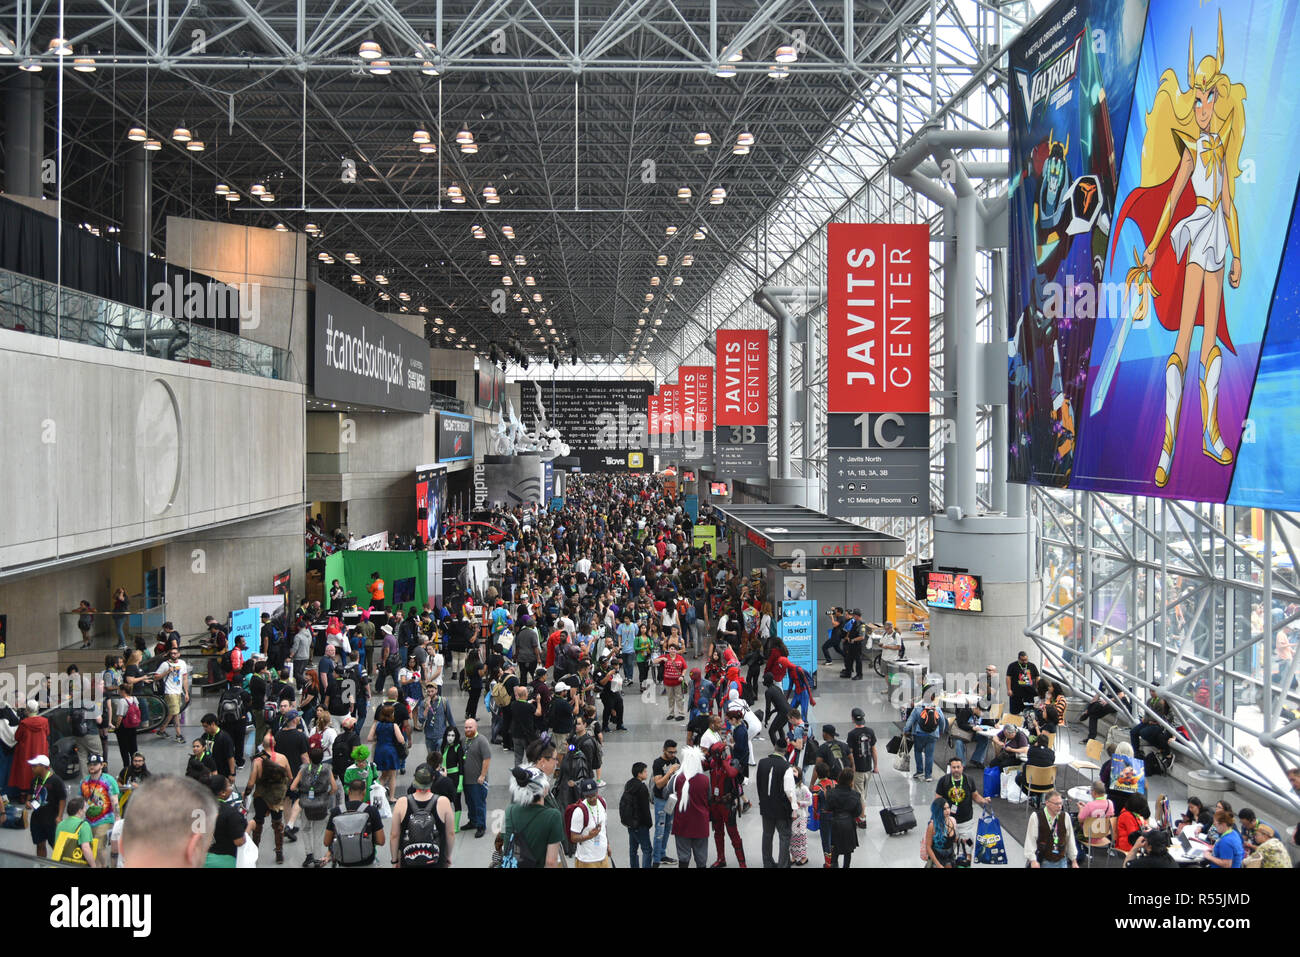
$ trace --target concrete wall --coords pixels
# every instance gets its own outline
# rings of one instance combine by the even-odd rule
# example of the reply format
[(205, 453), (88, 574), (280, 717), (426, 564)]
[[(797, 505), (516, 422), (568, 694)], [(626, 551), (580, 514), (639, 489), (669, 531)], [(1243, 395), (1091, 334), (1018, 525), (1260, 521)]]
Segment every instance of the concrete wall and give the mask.
[(211, 614), (222, 619), (230, 610), (247, 607), (248, 596), (272, 594), (273, 576), (287, 568), (291, 570), (291, 587), (294, 594), (302, 594), (305, 583), (305, 560), (303, 540), (303, 508), (291, 508), (266, 517), (207, 530), (168, 542), (165, 551), (167, 574), (167, 611), (176, 628), (184, 633), (200, 630), (205, 616)]
[(0, 578), (34, 565), (111, 548), (125, 550), (135, 542), (182, 533), (303, 503), (303, 390), (301, 385), (0, 330), (0, 408), (5, 427), (6, 453), (0, 465), (0, 498), (7, 515), (0, 525)]
[(307, 237), (297, 232), (280, 233), (274, 230), (168, 216), (166, 230), (166, 257), (169, 263), (194, 269), (228, 284), (256, 283), (259, 307), (255, 320), (241, 320), (241, 336), (288, 351), (292, 356), (288, 377), (292, 382), (306, 382), (308, 354)]

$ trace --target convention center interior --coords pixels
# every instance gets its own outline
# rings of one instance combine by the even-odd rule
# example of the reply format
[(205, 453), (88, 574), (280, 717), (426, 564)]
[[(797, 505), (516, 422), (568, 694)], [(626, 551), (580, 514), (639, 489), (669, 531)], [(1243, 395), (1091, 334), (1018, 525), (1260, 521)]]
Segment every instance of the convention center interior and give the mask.
[[(1293, 869), (1300, 858), (1300, 247), (1299, 0), (0, 0), (0, 864), (52, 889), (50, 927), (127, 927), (132, 915), (132, 869), (240, 869), (258, 890), (286, 873), (338, 885), (340, 869), (891, 869), (928, 898), (935, 868), (985, 871), (972, 895), (1041, 893), (1040, 869), (1112, 871), (1089, 888), (1135, 888), (1101, 917), (1187, 920), (1240, 929), (1271, 881), (1216, 870)], [(1178, 869), (1167, 891), (1126, 870)]]

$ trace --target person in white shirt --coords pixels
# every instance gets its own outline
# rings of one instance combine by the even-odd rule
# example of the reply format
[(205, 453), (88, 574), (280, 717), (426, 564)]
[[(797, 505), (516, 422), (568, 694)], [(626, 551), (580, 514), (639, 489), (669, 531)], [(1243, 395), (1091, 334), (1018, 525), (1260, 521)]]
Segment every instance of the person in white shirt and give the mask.
[(680, 628), (680, 623), (679, 618), (674, 601), (671, 600), (666, 603), (661, 615), (661, 625), (664, 629), (673, 628)]
[(570, 637), (576, 634), (576, 626), (572, 619), (566, 614), (558, 619), (557, 624), (567, 632)]
[(159, 737), (165, 736), (168, 726), (175, 722), (174, 728), (177, 741), (184, 742), (184, 737), (180, 730), (180, 714), (190, 698), (190, 666), (181, 658), (179, 649), (174, 647), (169, 651), (169, 659), (158, 668), (154, 677), (163, 679), (163, 693), (167, 713), (163, 723), (155, 733)]
[(441, 651), (434, 650), (429, 653), (424, 665), (424, 679), (426, 683), (435, 683), (441, 688), (443, 684), (444, 675), (443, 675), (445, 660)]
[(591, 563), (590, 559), (584, 556), (575, 562), (575, 571), (583, 575), (589, 575), (592, 563)]
[(706, 754), (712, 745), (723, 740), (724, 719), (719, 715), (713, 715), (710, 720), (710, 728), (701, 735), (698, 747)]
[(610, 868), (606, 802), (598, 794), (599, 786), (593, 778), (584, 778), (577, 786), (580, 801), (569, 816), (567, 826), (569, 839), (575, 846), (575, 865), (580, 868)]

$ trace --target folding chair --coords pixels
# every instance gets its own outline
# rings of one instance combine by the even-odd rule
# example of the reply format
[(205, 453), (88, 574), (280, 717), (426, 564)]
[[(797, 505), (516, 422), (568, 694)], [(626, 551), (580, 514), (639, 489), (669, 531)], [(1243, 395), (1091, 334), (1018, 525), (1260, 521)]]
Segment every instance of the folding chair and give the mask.
[(1090, 817), (1081, 822), (1089, 851), (1088, 864), (1090, 868), (1093, 857), (1098, 853), (1104, 851), (1109, 858), (1114, 843), (1115, 817)]
[(1069, 766), (1077, 771), (1082, 772), (1086, 770), (1090, 772), (1089, 779), (1090, 783), (1095, 777), (1095, 772), (1099, 772), (1101, 758), (1104, 751), (1104, 742), (1095, 738), (1087, 741), (1085, 747), (1087, 760), (1078, 760), (1070, 762)]
[(1057, 766), (1045, 768), (1026, 765), (1024, 769), (1026, 784), (1026, 792), (1029, 798), (1030, 807), (1037, 807), (1041, 801), (1043, 795), (1054, 789), (1057, 773)]

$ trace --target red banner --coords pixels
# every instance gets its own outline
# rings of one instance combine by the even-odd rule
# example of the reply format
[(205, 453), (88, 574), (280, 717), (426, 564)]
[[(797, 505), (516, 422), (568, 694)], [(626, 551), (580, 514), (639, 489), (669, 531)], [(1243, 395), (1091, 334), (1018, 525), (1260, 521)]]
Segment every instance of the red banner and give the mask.
[(661, 414), (662, 408), (660, 395), (651, 393), (648, 397), (648, 435), (658, 435), (662, 433), (661, 420)]
[(716, 335), (716, 385), (715, 426), (749, 425), (767, 426), (768, 422), (768, 333), (764, 330), (719, 330)]
[(830, 224), (828, 228), (828, 413), (890, 412), (927, 413), (930, 407), (929, 368), (930, 318), (929, 279), (929, 227), (924, 224)]
[(660, 393), (662, 402), (661, 417), (662, 415), (661, 426), (664, 434), (675, 434), (680, 431), (680, 386), (666, 383), (661, 386)]
[(714, 427), (713, 411), (714, 401), (713, 368), (706, 366), (684, 366), (679, 368), (678, 377), (681, 390), (683, 431), (691, 432), (711, 433)]

